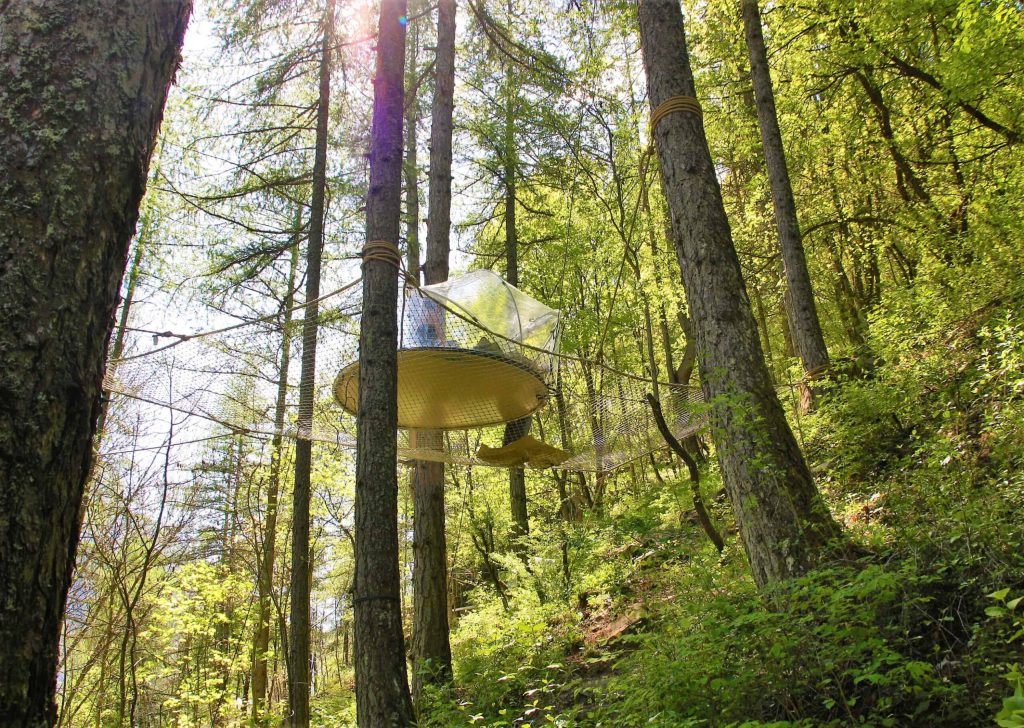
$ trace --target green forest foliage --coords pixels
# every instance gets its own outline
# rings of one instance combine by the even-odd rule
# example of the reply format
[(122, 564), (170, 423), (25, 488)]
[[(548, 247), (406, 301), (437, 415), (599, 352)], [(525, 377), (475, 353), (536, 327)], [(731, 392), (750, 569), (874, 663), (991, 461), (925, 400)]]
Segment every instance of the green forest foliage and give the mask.
[[(431, 690), (419, 708), (422, 726), (1024, 725), (1024, 577), (1024, 11), (1010, 0), (835, 0), (764, 3), (764, 21), (782, 131), (822, 325), (834, 364), (812, 413), (794, 406), (801, 374), (786, 327), (784, 285), (737, 4), (734, 0), (684, 2), (704, 121), (768, 362), (818, 484), (861, 554), (763, 594), (754, 588), (708, 440), (700, 487), (727, 544), (720, 556), (696, 524), (685, 468), (665, 451), (601, 479), (528, 472), (530, 527), (525, 561), (513, 551), (506, 471), (449, 466), (447, 500), (455, 687)], [(511, 165), (517, 173), (521, 288), (566, 313), (565, 351), (664, 381), (683, 358), (685, 301), (665, 222), (665, 203), (653, 169), (643, 182), (647, 108), (632, 3), (515, 2), (478, 3), (515, 42), (500, 49), (460, 2), (453, 270), (503, 266), (503, 176)], [(64, 640), (60, 705), (63, 726), (247, 725), (256, 566), (264, 535), (270, 444), (229, 435), (179, 449), (154, 445), (145, 421), (124, 402), (114, 406), (90, 493)], [(279, 310), (308, 195), (315, 81), (316, 14), (297, 3), (219, 1), (202, 21), (218, 48), (188, 52), (169, 112), (147, 202), (141, 294), (132, 319), (142, 328), (168, 305), (193, 305), (244, 318)], [(352, 454), (317, 445), (314, 477), (314, 724), (352, 726), (351, 587)], [(372, 56), (364, 41), (373, 9), (353, 2), (336, 75), (324, 274), (330, 279), (360, 246)], [(276, 720), (285, 709), (289, 500), (284, 492), (277, 537), (270, 702)], [(404, 607), (411, 609), (411, 498), (404, 484), (399, 498)], [(425, 200), (429, 113), (421, 121), (420, 194)], [(278, 340), (248, 354), (256, 362), (282, 346)], [(429, 109), (429, 77), (419, 89), (419, 104)], [(433, 21), (427, 12), (417, 21), (429, 40)]]

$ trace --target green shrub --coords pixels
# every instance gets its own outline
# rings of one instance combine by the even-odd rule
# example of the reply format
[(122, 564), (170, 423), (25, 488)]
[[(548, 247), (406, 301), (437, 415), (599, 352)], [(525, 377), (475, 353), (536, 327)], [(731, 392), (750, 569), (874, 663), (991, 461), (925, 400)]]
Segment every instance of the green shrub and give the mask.
[(751, 718), (839, 725), (853, 724), (900, 725), (927, 720), (930, 725), (971, 725), (980, 718), (962, 687), (944, 677), (933, 654), (921, 654), (925, 633), (935, 620), (928, 591), (935, 578), (921, 575), (905, 566), (858, 565), (819, 571), (776, 592), (770, 609), (749, 584), (730, 580), (728, 589), (709, 599), (682, 599), (665, 614), (659, 629), (637, 638), (637, 650), (621, 662), (622, 675), (611, 682), (613, 694), (606, 704), (586, 711), (588, 724), (629, 725), (746, 724)]

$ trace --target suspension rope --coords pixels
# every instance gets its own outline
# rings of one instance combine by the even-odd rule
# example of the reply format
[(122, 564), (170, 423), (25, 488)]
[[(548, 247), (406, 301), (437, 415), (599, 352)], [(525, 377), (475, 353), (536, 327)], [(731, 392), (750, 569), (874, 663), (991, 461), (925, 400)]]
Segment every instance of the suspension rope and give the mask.
[[(173, 337), (178, 340), (161, 347), (136, 354), (122, 357), (111, 363), (119, 363), (135, 360), (165, 351), (191, 340), (215, 336), (257, 324), (274, 322), (282, 317), (282, 310), (256, 318), (244, 320), (222, 328), (204, 331), (193, 334), (177, 334), (170, 331), (154, 333), (154, 338), (166, 338)], [(313, 303), (319, 304), (351, 289), (363, 281), (361, 277), (315, 299), (294, 306), (289, 310), (293, 313), (303, 311)]]
[(389, 241), (383, 240), (372, 240), (367, 242), (362, 250), (361, 255), (364, 264), (372, 260), (376, 260), (388, 263), (401, 271), (403, 267), (402, 255), (400, 250), (397, 245)]
[(668, 115), (674, 113), (691, 113), (702, 119), (702, 109), (697, 99), (690, 96), (673, 96), (658, 105), (651, 114), (649, 125), (649, 135), (651, 139), (651, 143), (653, 148), (653, 136), (658, 124)]

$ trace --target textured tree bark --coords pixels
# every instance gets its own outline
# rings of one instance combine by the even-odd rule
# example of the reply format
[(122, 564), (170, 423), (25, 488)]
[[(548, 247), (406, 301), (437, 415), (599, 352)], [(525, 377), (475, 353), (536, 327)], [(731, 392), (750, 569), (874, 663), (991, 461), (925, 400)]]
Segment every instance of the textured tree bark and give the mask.
[[(397, 527), (397, 315), (398, 273), (393, 263), (377, 258), (363, 261), (363, 310), (360, 338), (359, 406), (357, 420), (355, 520), (356, 573), (354, 595), (357, 723), (361, 726), (383, 727), (412, 725), (414, 718), (406, 669), (400, 597), (399, 553)], [(399, 21), (406, 14), (405, 0), (382, 0), (378, 32), (366, 239), (398, 242), (401, 218), (403, 86), (405, 24)]]
[[(700, 116), (690, 112), (675, 112), (664, 117), (654, 131), (672, 221), (673, 235), (693, 323), (703, 390), (711, 406), (712, 431), (724, 480), (756, 583), (761, 586), (804, 573), (822, 558), (829, 544), (842, 535), (816, 488), (773, 388), (765, 363)], [(652, 109), (675, 96), (696, 96), (679, 3), (662, 0), (641, 0), (638, 9), (641, 41)]]
[[(414, 699), (418, 702), (424, 683), (450, 683), (452, 676), (448, 599), (444, 488), (445, 472), (443, 463), (416, 462), (413, 473), (414, 536), (414, 558), (413, 575), (414, 607), (412, 645), (412, 690)], [(431, 284), (446, 280), (449, 274), (452, 143), (453, 124), (456, 14), (456, 0), (440, 0), (438, 8), (438, 33), (435, 66), (435, 88), (432, 112), (427, 234), (426, 283)], [(442, 438), (442, 432), (417, 432), (419, 439)]]
[[(409, 39), (410, 48), (407, 52), (405, 127), (405, 142), (406, 154), (403, 169), (406, 204), (406, 271), (418, 284), (421, 279), (420, 272), (420, 255), (419, 224), (420, 220), (418, 172), (417, 125), (419, 118), (418, 89), (417, 85), (419, 40), (419, 23), (413, 23)], [(415, 15), (418, 11), (418, 0), (410, 0), (409, 12)]]
[(438, 33), (435, 72), (435, 96), (433, 102), (430, 147), (430, 159), (426, 265), (426, 278), (428, 282), (439, 282), (447, 279), (449, 271), (451, 212), (451, 170), (453, 127), (455, 57), (455, 30), (456, 0), (438, 0)]
[(323, 223), (325, 210), (328, 128), (330, 108), (330, 77), (334, 42), (335, 0), (328, 0), (324, 12), (317, 118), (309, 228), (306, 257), (306, 277), (297, 427), (292, 512), (290, 607), (288, 658), (289, 706), (288, 725), (304, 727), (309, 725), (310, 676), (310, 603), (311, 575), (309, 546), (312, 444), (312, 422), (315, 392), (316, 360), (322, 250), (324, 239)]
[[(506, 280), (513, 286), (518, 287), (518, 233), (516, 219), (516, 193), (517, 155), (515, 147), (514, 91), (511, 79), (506, 78), (505, 89), (504, 166), (505, 200), (504, 223), (505, 228)], [(513, 549), (525, 560), (525, 545), (522, 539), (529, 534), (529, 523), (524, 468), (509, 468), (510, 508), (513, 527), (512, 531)], [(502, 444), (507, 445), (528, 434), (531, 428), (532, 416), (506, 423)]]
[[(271, 445), (271, 460), (268, 481), (266, 515), (264, 526), (262, 553), (258, 565), (257, 588), (257, 614), (253, 640), (252, 701), (252, 719), (257, 725), (269, 722), (266, 707), (268, 684), (267, 654), (270, 643), (273, 579), (276, 556), (277, 523), (281, 468), (284, 451), (283, 440), (287, 400), (288, 378), (291, 356), (291, 329), (298, 261), (298, 239), (291, 248), (287, 289), (281, 305), (282, 350), (278, 370), (278, 381), (274, 417), (274, 433)], [(296, 221), (296, 228), (301, 230), (301, 206)]]
[(757, 0), (741, 0), (740, 4), (750, 62), (756, 109), (768, 173), (788, 292), (787, 312), (794, 343), (806, 374), (820, 373), (829, 366), (829, 358), (821, 329), (808, 269), (780, 130)]
[(60, 628), (79, 535), (81, 501), (91, 459), (91, 440), (99, 412), (106, 347), (113, 326), (120, 285), (146, 179), (148, 165), (191, 8), (189, 0), (5, 0), (0, 5), (0, 234), (0, 395), (5, 407), (0, 422), (0, 715), (6, 726), (45, 726), (56, 722), (55, 690)]

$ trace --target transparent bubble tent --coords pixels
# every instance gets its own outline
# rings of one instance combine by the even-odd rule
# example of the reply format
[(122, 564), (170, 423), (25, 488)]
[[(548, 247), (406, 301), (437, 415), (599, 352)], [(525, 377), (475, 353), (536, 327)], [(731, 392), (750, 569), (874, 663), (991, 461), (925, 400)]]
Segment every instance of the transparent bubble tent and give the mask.
[[(400, 428), (452, 430), (483, 427), (512, 421), (530, 415), (547, 402), (555, 380), (561, 324), (561, 313), (528, 296), (491, 271), (481, 270), (442, 283), (418, 288), (406, 287), (399, 303), (400, 320), (398, 354), (398, 424)], [(358, 406), (359, 359), (355, 358), (343, 366), (334, 383), (334, 397), (347, 412), (354, 415)]]

